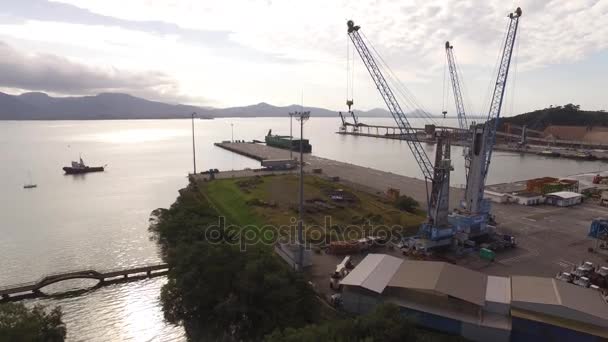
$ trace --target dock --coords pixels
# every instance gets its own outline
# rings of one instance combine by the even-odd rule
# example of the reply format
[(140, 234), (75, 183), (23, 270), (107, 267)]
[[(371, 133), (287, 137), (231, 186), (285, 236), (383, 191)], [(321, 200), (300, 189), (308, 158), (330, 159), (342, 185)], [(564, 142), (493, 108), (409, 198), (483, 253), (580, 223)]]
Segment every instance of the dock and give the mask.
[[(553, 139), (528, 136), (525, 137), (526, 144), (521, 147), (519, 143), (522, 139), (522, 135), (504, 132), (496, 132), (497, 140), (493, 150), (509, 152), (531, 154), (539, 154), (547, 149), (556, 151), (560, 155), (553, 158), (608, 161), (608, 144), (593, 142)], [(351, 124), (345, 126), (341, 126), (336, 133), (342, 135), (360, 136), (385, 139), (402, 140), (410, 140), (408, 136), (401, 134), (399, 127), (376, 125), (360, 124), (356, 126)], [(463, 146), (468, 144), (467, 139), (468, 131), (452, 127), (436, 126), (431, 130), (444, 130), (451, 134), (452, 137), (457, 137), (451, 139), (451, 144)], [(435, 144), (435, 139), (426, 135), (426, 128), (412, 128), (416, 134), (416, 140), (426, 143)], [(581, 158), (580, 152), (592, 150), (593, 158), (589, 159)], [(528, 130), (528, 132), (543, 133), (538, 131)]]
[(49, 285), (72, 279), (90, 279), (97, 280), (98, 284), (94, 287), (99, 287), (119, 282), (133, 281), (167, 274), (170, 269), (169, 265), (164, 263), (147, 265), (98, 271), (93, 269), (88, 269), (64, 272), (46, 275), (36, 281), (5, 286), (0, 286), (0, 302), (19, 300), (29, 298), (33, 298), (46, 296), (42, 291), (43, 288)]
[[(383, 171), (320, 157), (309, 154), (304, 154), (305, 173), (317, 173), (321, 171), (320, 175), (343, 182), (352, 187), (375, 194), (384, 193), (390, 188), (399, 189), (401, 194), (407, 195), (422, 203), (426, 203), (426, 185), (424, 180)], [(215, 146), (259, 161), (269, 159), (284, 159), (290, 157), (290, 151), (255, 143), (216, 143)], [(242, 170), (238, 171), (223, 171), (215, 175), (216, 178), (246, 177), (262, 174), (282, 174), (296, 171), (272, 171), (250, 170)], [(455, 208), (462, 193), (462, 189), (452, 188), (451, 207)], [(299, 153), (293, 152), (294, 159), (299, 159)]]

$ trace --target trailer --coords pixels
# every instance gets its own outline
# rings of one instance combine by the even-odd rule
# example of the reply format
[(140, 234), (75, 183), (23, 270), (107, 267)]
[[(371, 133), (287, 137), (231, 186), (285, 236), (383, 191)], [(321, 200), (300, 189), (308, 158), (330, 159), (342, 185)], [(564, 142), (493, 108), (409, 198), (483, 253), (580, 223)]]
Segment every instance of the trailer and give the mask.
[(261, 166), (267, 169), (274, 170), (289, 170), (295, 168), (297, 163), (295, 160), (289, 159), (267, 159), (261, 161)]

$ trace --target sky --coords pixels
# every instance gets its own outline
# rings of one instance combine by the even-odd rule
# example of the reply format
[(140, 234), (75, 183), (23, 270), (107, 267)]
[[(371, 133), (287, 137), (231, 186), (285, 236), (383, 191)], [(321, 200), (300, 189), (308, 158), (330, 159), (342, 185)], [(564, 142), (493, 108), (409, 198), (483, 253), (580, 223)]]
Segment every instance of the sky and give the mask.
[[(264, 102), (280, 106), (303, 102), (305, 106), (344, 110), (347, 93), (347, 19), (353, 20), (424, 109), (436, 114), (444, 110), (455, 116), (454, 102), (445, 79), (446, 60), (444, 46), (446, 40), (452, 42), (461, 73), (468, 113), (480, 114), (486, 111), (495, 77), (495, 67), (508, 22), (507, 15), (520, 5), (523, 11), (503, 112), (504, 116), (566, 103), (580, 104), (583, 109), (608, 109), (606, 78), (608, 74), (608, 0), (369, 0), (355, 1), (309, 0), (305, 1), (251, 0), (0, 0), (0, 91), (15, 94), (30, 91), (41, 91), (57, 96), (89, 95), (104, 92), (123, 92), (153, 100), (218, 107), (240, 106)], [(384, 104), (363, 64), (355, 55), (352, 96), (356, 109), (384, 108)]]

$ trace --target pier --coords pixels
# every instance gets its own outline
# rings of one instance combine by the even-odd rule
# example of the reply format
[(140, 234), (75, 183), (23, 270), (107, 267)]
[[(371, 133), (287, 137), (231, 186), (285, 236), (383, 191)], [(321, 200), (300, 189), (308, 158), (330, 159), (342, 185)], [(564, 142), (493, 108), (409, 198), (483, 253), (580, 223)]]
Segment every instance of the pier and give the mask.
[(99, 281), (95, 288), (114, 283), (132, 281), (159, 276), (167, 274), (170, 268), (168, 264), (163, 263), (155, 264), (115, 269), (99, 271), (91, 269), (78, 270), (46, 275), (36, 281), (5, 286), (0, 287), (0, 302), (19, 300), (29, 298), (33, 298), (47, 296), (41, 291), (44, 287), (67, 280), (78, 279), (91, 279)]
[[(509, 133), (517, 127), (509, 129), (509, 132), (496, 132), (497, 140), (493, 150), (531, 154), (539, 154), (548, 149), (558, 151), (560, 158), (573, 159), (587, 159), (580, 156), (581, 151), (593, 150), (593, 157), (587, 160), (599, 160), (608, 161), (608, 145), (604, 143), (542, 138), (541, 136), (534, 137), (530, 135), (539, 135), (543, 132), (532, 130), (526, 130), (526, 135)], [(350, 123), (344, 126), (340, 126), (339, 130), (336, 134), (378, 138), (400, 140), (409, 140), (409, 137), (400, 133), (400, 128), (395, 126), (369, 125), (360, 123), (356, 126)], [(452, 127), (427, 125), (430, 127), (420, 128), (412, 128), (416, 132), (416, 140), (431, 144), (436, 143), (432, 133), (436, 130), (445, 130), (452, 136), (451, 145), (467, 145), (468, 131)], [(525, 143), (521, 144), (522, 138)]]
[[(304, 155), (304, 171), (309, 174), (313, 173), (333, 180), (346, 183), (350, 186), (375, 194), (380, 193), (385, 193), (389, 188), (400, 189), (401, 193), (412, 197), (420, 203), (426, 203), (426, 184), (424, 180), (343, 162), (320, 157), (308, 153)], [(259, 161), (269, 159), (288, 159), (290, 155), (289, 150), (272, 147), (256, 143), (226, 143), (216, 143), (215, 146)], [(216, 178), (248, 177), (258, 175), (291, 173), (295, 171), (239, 170), (237, 171), (223, 171), (215, 175)], [(455, 196), (451, 196), (450, 203), (452, 207), (456, 207), (463, 189), (453, 188), (451, 190)], [(300, 153), (293, 153), (294, 160), (298, 158)], [(197, 177), (208, 177), (205, 175), (197, 175)]]

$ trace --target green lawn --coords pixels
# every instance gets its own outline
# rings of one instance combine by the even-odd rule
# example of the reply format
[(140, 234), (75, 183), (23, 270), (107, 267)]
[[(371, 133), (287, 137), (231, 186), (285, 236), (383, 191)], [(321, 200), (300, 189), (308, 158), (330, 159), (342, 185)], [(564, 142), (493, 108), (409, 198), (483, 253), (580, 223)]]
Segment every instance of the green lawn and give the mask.
[[(323, 233), (336, 235), (354, 227), (360, 229), (383, 225), (392, 230), (398, 229), (413, 234), (425, 219), (424, 213), (420, 211), (414, 214), (398, 210), (385, 198), (347, 187), (340, 183), (335, 183), (313, 175), (306, 175), (304, 188), (305, 210), (304, 221), (307, 228), (314, 225), (323, 227)], [(200, 183), (200, 188), (203, 194), (216, 209), (226, 217), (228, 224), (243, 225), (273, 225), (277, 227), (292, 225), (298, 216), (298, 177), (294, 175), (282, 175), (244, 178), (222, 179)], [(353, 201), (336, 201), (331, 199), (331, 195), (341, 190)], [(331, 222), (328, 228), (327, 222)]]

